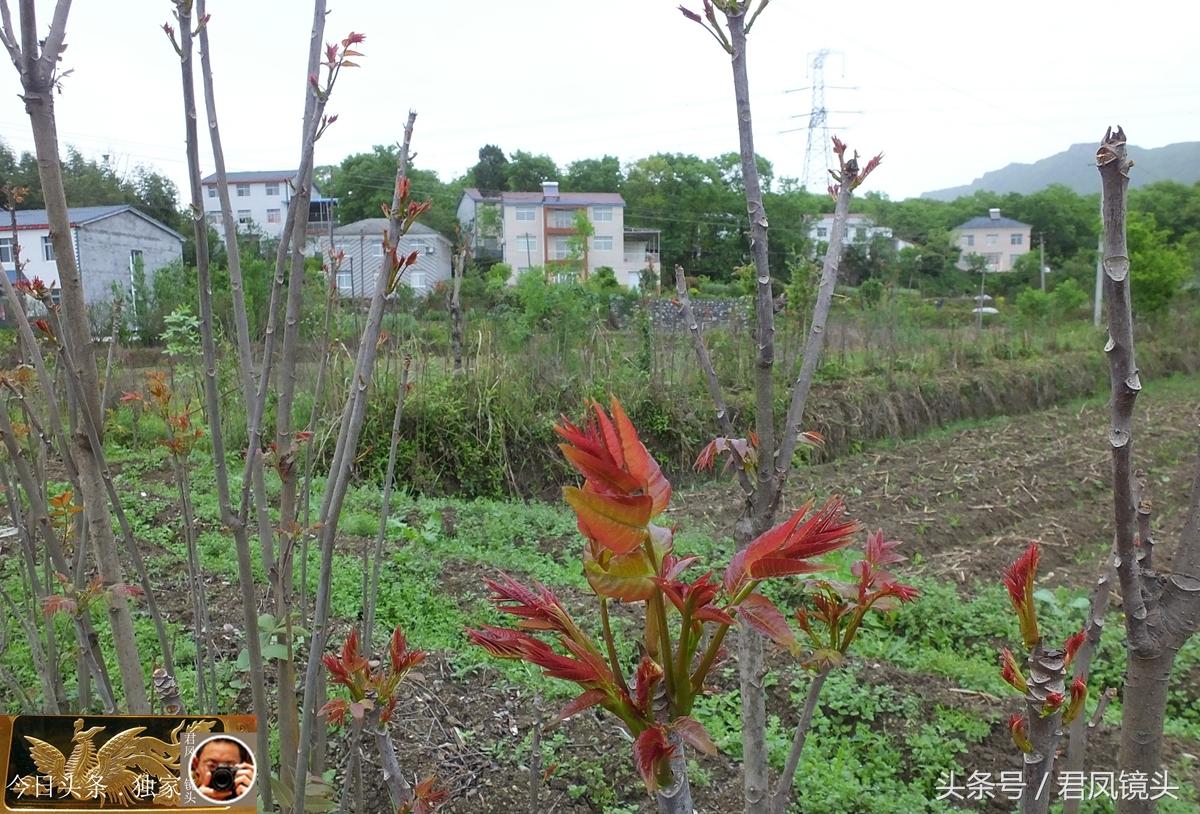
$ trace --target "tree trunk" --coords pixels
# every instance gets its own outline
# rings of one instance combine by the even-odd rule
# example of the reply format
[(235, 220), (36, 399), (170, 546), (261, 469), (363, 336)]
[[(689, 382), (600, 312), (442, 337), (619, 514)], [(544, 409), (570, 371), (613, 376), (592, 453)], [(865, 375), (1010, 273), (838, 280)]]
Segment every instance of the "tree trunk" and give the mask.
[[(1151, 778), (1165, 770), (1162, 760), (1163, 730), (1170, 675), (1172, 670), (1177, 650), (1169, 649), (1152, 658), (1143, 658), (1131, 653), (1128, 660), (1123, 695), (1122, 729), (1118, 765), (1123, 772), (1143, 771), (1146, 778)], [(1117, 799), (1118, 814), (1153, 814), (1157, 809), (1157, 802), (1152, 800)]]
[[(220, 422), (214, 316), (207, 241), (208, 225), (203, 210), (199, 161), (198, 118), (195, 99), (190, 6), (182, 2), (178, 5), (181, 40), (181, 67), (191, 208), (197, 249), (198, 284), (200, 296), (201, 330), (204, 364), (204, 399), (212, 418), (210, 434), (215, 476), (222, 520), (232, 530), (238, 564), (240, 596), (250, 667), (251, 694), (256, 723), (256, 745), (260, 754), (269, 754), (269, 725), (270, 717), (258, 624), (256, 591), (253, 582), (249, 540), (245, 514), (235, 514), (230, 491), (222, 426)], [(219, 135), (216, 131), (215, 106), (207, 50), (207, 24), (204, 0), (198, 0), (196, 11), (201, 22), (202, 68), (213, 146), (223, 173)], [(244, 365), (249, 355), (248, 342), (243, 344), (246, 315), (239, 288), (235, 293), (235, 321), (238, 326), (239, 354), (243, 363), (242, 388), (248, 399), (250, 374)], [(258, 783), (260, 803), (269, 810), (273, 801), (270, 782)], [(250, 473), (259, 494), (263, 493), (261, 465), (260, 460)], [(227, 189), (222, 185), (220, 192), (226, 222), (231, 220)], [(236, 240), (232, 244), (231, 269), (238, 262)], [(269, 539), (264, 554), (263, 568), (270, 568)], [(259, 503), (259, 517), (265, 517), (265, 508)], [(252, 411), (252, 401), (246, 401), (247, 415)], [(254, 454), (248, 451), (247, 460), (253, 462)]]
[[(763, 679), (765, 675), (763, 644), (761, 636), (745, 625), (738, 629), (738, 662), (741, 699), (744, 804), (746, 814), (761, 814), (769, 803), (769, 781), (766, 742), (766, 712)], [(733, 538), (739, 551), (744, 548), (762, 531), (756, 529), (747, 510), (737, 522)]]
[[(756, 272), (755, 331), (757, 350), (755, 368), (755, 427), (762, 463), (756, 474), (755, 494), (752, 499), (753, 525), (740, 521), (734, 535), (739, 550), (768, 527), (771, 519), (768, 507), (772, 502), (773, 472), (768, 463), (776, 453), (774, 423), (774, 312), (767, 239), (768, 223), (763, 205), (754, 147), (746, 55), (745, 10), (727, 14), (732, 50), (732, 67), (739, 140), (739, 149), (749, 224), (751, 253)], [(768, 802), (768, 770), (765, 731), (766, 724), (765, 695), (763, 690), (764, 664), (762, 637), (756, 632), (744, 628), (739, 633), (739, 681), (742, 703), (744, 796), (745, 814), (758, 814)]]
[(1021, 814), (1047, 814), (1054, 792), (1053, 771), (1057, 748), (1061, 737), (1062, 712), (1060, 708), (1049, 714), (1042, 714), (1049, 696), (1056, 692), (1062, 697), (1066, 697), (1065, 676), (1065, 654), (1063, 650), (1046, 648), (1040, 641), (1029, 655), (1029, 688), (1026, 698), (1026, 719), (1033, 751), (1024, 756), (1024, 792), (1021, 799)]
[(687, 771), (687, 760), (686, 747), (676, 732), (671, 732), (668, 737), (668, 742), (676, 749), (670, 761), (673, 780), (671, 787), (658, 789), (655, 794), (658, 814), (693, 814), (694, 808)]
[[(60, 281), (66, 335), (62, 338), (71, 350), (82, 392), (81, 408), (97, 418), (101, 417), (99, 380), (81, 280), (77, 266), (61, 171), (50, 81), (39, 82), (30, 65), (22, 75), (26, 108), (31, 121), (38, 164), (39, 179), (43, 192)], [(102, 580), (108, 584), (122, 583), (124, 579), (114, 535), (112, 518), (99, 461), (85, 432), (75, 432), (73, 439), (75, 464), (78, 468), (82, 499), (96, 561)], [(115, 594), (107, 601), (116, 657), (121, 676), (126, 708), (132, 714), (149, 713), (145, 681), (128, 602), (124, 596)], [(22, 24), (33, 23), (33, 0), (21, 0)], [(37, 48), (36, 37), (26, 37), (25, 49)], [(33, 60), (33, 54), (26, 53), (27, 60)]]

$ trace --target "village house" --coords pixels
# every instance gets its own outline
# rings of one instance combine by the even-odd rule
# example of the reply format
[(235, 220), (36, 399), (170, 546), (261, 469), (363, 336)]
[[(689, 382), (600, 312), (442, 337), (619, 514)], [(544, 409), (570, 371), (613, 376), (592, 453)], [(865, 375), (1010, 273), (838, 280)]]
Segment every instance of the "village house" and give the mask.
[[(624, 225), (625, 200), (617, 193), (585, 192), (560, 192), (557, 181), (544, 181), (540, 192), (484, 192), (476, 188), (465, 189), (458, 207), (458, 218), (464, 230), (474, 232), (474, 255), (477, 261), (500, 260), (512, 266), (515, 276), (530, 268), (541, 267), (554, 276), (556, 266), (563, 266), (573, 260), (572, 238), (577, 235), (576, 218), (581, 213), (587, 217), (593, 232), (583, 248), (581, 278), (585, 279), (603, 267), (611, 268), (620, 285), (637, 288), (644, 274), (658, 274), (660, 231), (649, 229), (626, 229)], [(483, 209), (494, 208), (494, 231), (488, 232)]]
[(1001, 215), (999, 208), (991, 208), (986, 216), (974, 217), (954, 229), (956, 243), (962, 251), (957, 267), (965, 270), (971, 268), (972, 256), (982, 257), (988, 272), (1007, 272), (1013, 270), (1018, 259), (1031, 250), (1031, 226)]
[[(280, 238), (289, 203), (294, 193), (295, 170), (232, 172), (226, 174), (230, 202), (240, 231), (256, 230), (265, 237)], [(333, 211), (337, 200), (324, 197), (314, 183), (310, 200), (307, 231), (311, 235), (326, 234), (334, 219)], [(221, 226), (221, 213), (216, 174), (212, 174), (202, 179), (204, 209), (210, 224), (219, 230)]]
[[(340, 251), (345, 253), (337, 272), (336, 283), (340, 297), (356, 299), (369, 298), (373, 295), (378, 274), (384, 260), (383, 238), (388, 227), (388, 219), (381, 217), (362, 220), (334, 228), (332, 238), (327, 236), (319, 238), (321, 252), (327, 258)], [(407, 233), (399, 239), (399, 253), (405, 255), (417, 251), (417, 263), (406, 269), (400, 283), (409, 286), (417, 297), (427, 295), (439, 282), (451, 279), (452, 245), (447, 238), (431, 228), (415, 221)]]
[[(89, 304), (111, 300), (115, 289), (127, 295), (132, 293), (137, 282), (136, 272), (140, 267), (148, 284), (156, 271), (173, 263), (182, 263), (183, 235), (127, 204), (105, 206), (74, 207), (68, 210), (72, 239), (83, 285), (85, 301)], [(54, 292), (60, 288), (58, 270), (45, 210), (21, 210), (16, 212), (20, 253), (26, 279), (41, 278)], [(6, 223), (0, 231), (0, 261), (12, 280), (15, 276), (13, 240), (10, 226)]]

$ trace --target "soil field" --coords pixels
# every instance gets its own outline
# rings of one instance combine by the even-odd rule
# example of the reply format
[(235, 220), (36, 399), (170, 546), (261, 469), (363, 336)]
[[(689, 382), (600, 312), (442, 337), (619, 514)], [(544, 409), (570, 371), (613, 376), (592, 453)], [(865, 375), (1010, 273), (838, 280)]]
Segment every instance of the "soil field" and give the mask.
[[(901, 541), (910, 561), (895, 570), (922, 588), (921, 600), (867, 630), (849, 665), (829, 680), (798, 778), (798, 812), (954, 811), (936, 799), (936, 779), (948, 770), (1002, 772), (1021, 768), (1003, 721), (1019, 706), (997, 678), (995, 653), (1016, 643), (1016, 625), (999, 588), (1000, 571), (1033, 539), (1044, 545), (1040, 584), (1051, 589), (1039, 612), (1063, 639), (1078, 628), (1082, 614), (1071, 603), (1091, 588), (1111, 536), (1105, 403), (1095, 400), (943, 430), (910, 441), (870, 445), (860, 453), (796, 470), (785, 507), (834, 494), (844, 495), (851, 515)], [(402, 766), (416, 777), (435, 773), (452, 795), (445, 812), (535, 812), (628, 814), (653, 811), (636, 777), (629, 743), (610, 720), (585, 713), (554, 729), (547, 723), (569, 698), (568, 689), (516, 664), (496, 662), (465, 644), (461, 626), (497, 621), (481, 580), (501, 570), (551, 586), (580, 619), (590, 619), (579, 567), (580, 543), (571, 516), (558, 505), (400, 498), (391, 532), (380, 607), (381, 626), (402, 625), (411, 641), (434, 652), (409, 683), (392, 723)], [(1200, 378), (1152, 382), (1138, 401), (1134, 456), (1153, 502), (1161, 564), (1173, 549), (1196, 468), (1200, 415)], [(177, 507), (166, 471), (151, 462), (125, 460), (120, 480), (139, 496), (131, 510), (164, 594), (160, 600), (183, 641), (191, 635), (191, 605), (179, 541)], [(728, 664), (715, 670), (713, 692), (695, 711), (723, 751), (692, 766), (698, 813), (741, 811), (736, 673)], [(1194, 794), (1200, 783), (1200, 646), (1184, 650), (1174, 681), (1166, 760), (1182, 800), (1163, 812), (1199, 811)], [(714, 482), (676, 494), (670, 512), (680, 551), (700, 554), (715, 568), (727, 561), (731, 526), (740, 506), (733, 482)], [(200, 541), (220, 655), (232, 663), (244, 643), (229, 539), (216, 522), (207, 479), (198, 478), (197, 510), (209, 529)], [(363, 488), (348, 500), (336, 569), (331, 642), (340, 642), (362, 604), (356, 565), (378, 522), (378, 492)], [(784, 753), (808, 679), (789, 657), (768, 651), (772, 760)], [(1122, 672), (1119, 602), (1116, 598), (1092, 680), (1093, 686), (1117, 686)], [(1112, 770), (1118, 741), (1119, 696), (1094, 735), (1089, 768)], [(386, 811), (375, 754), (366, 750), (366, 811)], [(347, 752), (344, 732), (330, 731), (330, 753), (339, 790)], [(1012, 811), (1012, 805), (994, 800), (962, 802), (962, 811)], [(250, 710), (248, 690), (227, 689), (227, 711)], [(633, 627), (632, 608), (614, 614), (618, 637)], [(181, 683), (191, 668), (181, 655)]]

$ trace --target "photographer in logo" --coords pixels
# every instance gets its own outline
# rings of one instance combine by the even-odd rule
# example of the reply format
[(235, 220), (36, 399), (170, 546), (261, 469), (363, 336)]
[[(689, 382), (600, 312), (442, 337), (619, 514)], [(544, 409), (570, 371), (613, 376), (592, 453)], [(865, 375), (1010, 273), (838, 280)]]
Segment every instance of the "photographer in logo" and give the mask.
[(225, 802), (238, 799), (248, 792), (253, 784), (255, 776), (254, 758), (248, 747), (239, 740), (228, 736), (220, 735), (203, 741), (195, 751), (191, 763), (191, 777), (197, 791), (204, 799), (214, 802)]

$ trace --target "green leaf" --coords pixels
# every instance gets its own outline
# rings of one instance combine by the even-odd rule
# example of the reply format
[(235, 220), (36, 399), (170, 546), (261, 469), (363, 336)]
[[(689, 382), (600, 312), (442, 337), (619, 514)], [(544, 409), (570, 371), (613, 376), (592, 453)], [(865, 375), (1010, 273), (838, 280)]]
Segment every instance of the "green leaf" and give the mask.
[(286, 646), (278, 643), (271, 643), (262, 648), (262, 656), (264, 660), (273, 659), (286, 659), (288, 656), (288, 650)]
[(1081, 595), (1075, 598), (1069, 603), (1069, 607), (1076, 609), (1086, 609), (1090, 607), (1091, 601), (1089, 597)]
[(1034, 590), (1033, 595), (1034, 599), (1048, 604), (1057, 607), (1059, 603), (1055, 594), (1051, 590), (1044, 588)]

